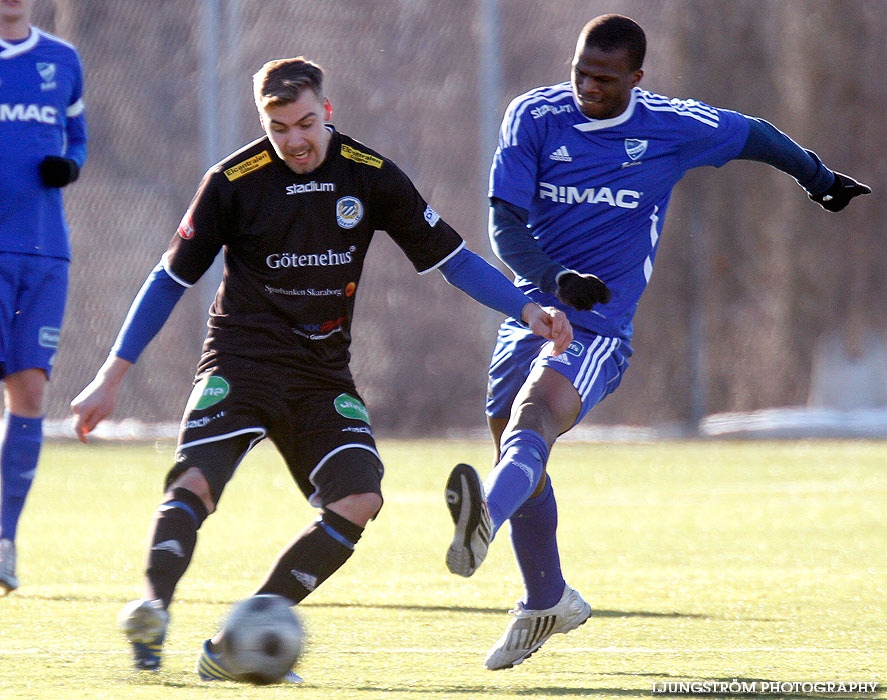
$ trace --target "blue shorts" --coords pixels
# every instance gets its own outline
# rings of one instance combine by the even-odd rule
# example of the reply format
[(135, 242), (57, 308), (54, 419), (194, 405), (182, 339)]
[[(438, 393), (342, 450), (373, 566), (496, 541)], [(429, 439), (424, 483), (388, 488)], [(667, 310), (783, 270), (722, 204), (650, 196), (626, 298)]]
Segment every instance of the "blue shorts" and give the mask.
[(509, 418), (515, 398), (532, 370), (539, 365), (550, 368), (567, 377), (579, 393), (582, 405), (574, 425), (618, 386), (629, 361), (623, 353), (623, 342), (620, 338), (602, 336), (578, 327), (573, 327), (574, 340), (567, 350), (557, 357), (551, 354), (553, 343), (536, 335), (513, 319), (507, 319), (500, 327), (496, 346), (490, 363), (486, 410), (487, 415), (493, 418)]
[(69, 262), (65, 259), (7, 252), (0, 252), (0, 378), (19, 371), (33, 368), (42, 369), (50, 375), (59, 340), (66, 301)]

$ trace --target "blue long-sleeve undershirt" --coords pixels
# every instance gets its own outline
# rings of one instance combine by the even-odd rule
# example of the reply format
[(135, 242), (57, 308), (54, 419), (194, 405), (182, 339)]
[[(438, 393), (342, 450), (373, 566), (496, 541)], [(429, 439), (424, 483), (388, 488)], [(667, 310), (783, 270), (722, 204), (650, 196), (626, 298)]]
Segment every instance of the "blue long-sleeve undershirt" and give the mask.
[(555, 293), (557, 274), (568, 269), (557, 263), (541, 250), (527, 225), (528, 221), (527, 211), (508, 202), (494, 197), (491, 201), (491, 207), (489, 217), (489, 236), (493, 252), (519, 275), (534, 282), (542, 292)]
[(794, 177), (803, 188), (813, 195), (821, 194), (833, 184), (835, 176), (833, 172), (825, 166), (814, 152), (804, 149), (789, 137), (767, 121), (752, 117), (747, 117), (750, 127), (746, 143), (737, 158), (764, 162)]
[(87, 154), (87, 135), (85, 117), (83, 113), (68, 119), (66, 134), (66, 142), (64, 156), (74, 160), (77, 164), (79, 168), (82, 168), (86, 160)]
[(456, 287), (479, 302), (510, 317), (520, 320), (523, 306), (532, 301), (521, 292), (497, 269), (468, 249), (463, 247), (452, 257), (440, 265), (439, 269), (447, 282)]
[(111, 353), (134, 364), (142, 352), (162, 327), (187, 287), (175, 280), (168, 274), (161, 261), (150, 273), (133, 301), (112, 349)]

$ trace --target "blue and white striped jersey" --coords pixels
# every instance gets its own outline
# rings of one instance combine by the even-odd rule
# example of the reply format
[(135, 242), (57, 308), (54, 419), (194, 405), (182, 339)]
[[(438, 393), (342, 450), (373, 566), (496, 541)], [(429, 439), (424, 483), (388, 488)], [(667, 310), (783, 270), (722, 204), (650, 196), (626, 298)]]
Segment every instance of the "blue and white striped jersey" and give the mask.
[(489, 194), (529, 211), (529, 226), (541, 249), (565, 268), (598, 275), (612, 291), (612, 300), (589, 311), (579, 311), (562, 305), (553, 294), (541, 292), (532, 281), (516, 276), (515, 284), (539, 303), (564, 309), (573, 324), (604, 335), (631, 340), (633, 316), (652, 271), (661, 231), (672, 189), (688, 169), (705, 165), (720, 166), (740, 154), (750, 130), (746, 116), (693, 101), (674, 100), (635, 87), (627, 108), (621, 115), (607, 120), (592, 120), (583, 115), (574, 99), (570, 81), (530, 91), (512, 100), (504, 117), (491, 171)]
[(35, 254), (69, 259), (70, 255), (67, 226), (64, 214), (61, 189), (45, 187), (39, 175), (39, 164), (48, 155), (64, 156), (73, 159), (82, 167), (86, 157), (86, 132), (83, 99), (83, 82), (80, 58), (73, 46), (32, 26), (29, 38), (17, 43), (0, 40), (0, 251)]

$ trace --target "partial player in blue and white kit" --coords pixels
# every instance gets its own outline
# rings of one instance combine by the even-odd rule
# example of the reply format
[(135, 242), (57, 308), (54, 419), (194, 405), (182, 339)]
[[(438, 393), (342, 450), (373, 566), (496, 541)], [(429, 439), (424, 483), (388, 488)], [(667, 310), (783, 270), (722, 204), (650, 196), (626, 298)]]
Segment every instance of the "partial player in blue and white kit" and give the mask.
[(75, 47), (30, 25), (35, 0), (19, 0), (0, 3), (0, 377), (5, 381), (6, 425), (0, 461), (2, 476), (2, 503), (0, 507), (0, 589), (7, 593), (19, 586), (15, 570), (15, 542), (17, 526), (36, 470), (42, 439), (43, 398), (58, 344), (66, 298), (70, 252), (67, 227), (60, 188), (76, 180), (87, 155), (81, 62)]
[(815, 154), (804, 149), (767, 122), (691, 100), (673, 100), (639, 88), (646, 42), (642, 28), (626, 17), (607, 14), (589, 22), (580, 35), (572, 65), (572, 80), (531, 91), (513, 100), (504, 116), (490, 177), (490, 236), (495, 253), (515, 272), (515, 285), (538, 303), (564, 310), (574, 328), (574, 340), (567, 351), (555, 358), (544, 343), (509, 319), (502, 324), (489, 370), (488, 421), (496, 447), (495, 467), (483, 483), (474, 468), (459, 464), (450, 475), (445, 494), (457, 530), (446, 557), (451, 572), (468, 577), (478, 568), (499, 528), (510, 519), (512, 541), (526, 592), (513, 611), (514, 618), (484, 660), (488, 669), (509, 668), (524, 661), (554, 633), (570, 631), (589, 618), (591, 607), (563, 580), (556, 541), (557, 508), (546, 464), (551, 445), (618, 386), (632, 352), (632, 320), (652, 271), (672, 188), (689, 169), (707, 165), (719, 167), (733, 159), (761, 160), (793, 176), (814, 200), (830, 211), (841, 211), (854, 196), (870, 193), (869, 188), (825, 167)]

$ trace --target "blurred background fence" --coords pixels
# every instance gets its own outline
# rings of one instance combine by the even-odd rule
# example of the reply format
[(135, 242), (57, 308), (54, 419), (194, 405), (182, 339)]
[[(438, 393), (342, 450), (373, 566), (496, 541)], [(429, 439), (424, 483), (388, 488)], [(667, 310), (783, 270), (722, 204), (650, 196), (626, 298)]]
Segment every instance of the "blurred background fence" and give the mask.
[[(836, 216), (813, 205), (791, 179), (762, 164), (742, 162), (692, 171), (676, 189), (652, 281), (636, 318), (635, 356), (621, 388), (586, 419), (597, 424), (697, 427), (711, 413), (807, 405), (840, 410), (887, 408), (887, 260), (885, 203), (887, 83), (887, 3), (882, 0), (447, 0), (37, 0), (35, 22), (79, 46), (85, 68), (91, 155), (80, 180), (65, 192), (74, 253), (68, 311), (52, 384), (49, 419), (65, 418), (69, 402), (99, 368), (141, 282), (166, 247), (206, 167), (262, 133), (251, 100), (250, 76), (266, 59), (303, 54), (325, 66), (335, 126), (393, 159), (410, 175), (422, 193), (479, 253), (492, 260), (486, 235), (486, 179), (499, 121), (510, 98), (533, 87), (566, 80), (577, 34), (587, 19), (605, 12), (627, 13), (646, 27), (649, 46), (642, 86), (673, 97), (692, 98), (768, 119), (833, 166), (871, 185), (876, 193)], [(482, 428), (486, 365), (499, 318), (448, 286), (439, 275), (420, 278), (387, 236), (378, 235), (368, 260), (357, 304), (353, 350), (355, 374), (380, 435), (438, 434)], [(177, 422), (182, 412), (203, 337), (212, 283), (187, 292), (168, 323), (126, 380), (114, 419), (133, 418), (151, 423)]]

